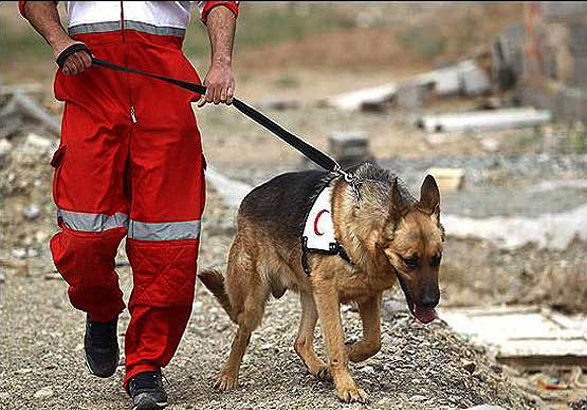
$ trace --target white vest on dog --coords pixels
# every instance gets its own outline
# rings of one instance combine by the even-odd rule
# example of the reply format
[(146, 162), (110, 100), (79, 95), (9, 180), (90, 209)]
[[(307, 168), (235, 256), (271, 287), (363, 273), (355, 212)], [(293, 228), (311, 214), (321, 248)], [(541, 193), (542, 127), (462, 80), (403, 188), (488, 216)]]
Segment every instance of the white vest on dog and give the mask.
[(333, 252), (333, 247), (337, 247), (337, 243), (334, 233), (334, 227), (332, 217), (332, 184), (327, 184), (317, 197), (306, 219), (303, 232), (303, 236), (306, 241), (306, 246), (308, 250), (313, 251)]

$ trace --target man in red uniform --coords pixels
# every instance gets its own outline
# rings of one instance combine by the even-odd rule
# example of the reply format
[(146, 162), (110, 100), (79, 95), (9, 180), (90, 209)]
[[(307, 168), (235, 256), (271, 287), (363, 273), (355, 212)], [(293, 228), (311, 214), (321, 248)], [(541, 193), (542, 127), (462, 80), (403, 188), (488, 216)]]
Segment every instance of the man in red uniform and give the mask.
[(212, 1), (206, 2), (65, 2), (68, 15), (67, 32), (61, 25), (55, 2), (21, 2), (20, 11), (54, 50), (56, 58), (75, 43), (84, 43), (95, 57), (117, 64), (197, 83), (199, 77), (182, 52), (181, 48), (193, 3), (197, 4), (203, 22), (207, 27), (212, 48), (211, 64), (205, 79), (206, 95), (201, 96), (153, 79), (91, 66), (91, 56), (84, 50), (69, 55), (55, 77), (55, 96), (65, 103), (60, 146), (52, 161), (55, 171), (53, 191), (60, 231), (51, 239), (51, 248), (56, 266), (69, 285), (68, 295), (73, 306), (87, 312), (85, 343), (86, 360), (91, 372), (101, 378), (113, 375), (118, 364), (117, 319), (124, 307), (114, 260), (120, 241), (126, 236), (126, 249), (133, 272), (134, 287), (128, 305), (132, 317), (125, 335), (126, 370), (124, 384), (136, 410), (163, 408), (168, 402), (161, 380), (161, 370), (174, 355), (189, 318), (193, 301), (201, 217), (205, 203), (204, 165), (199, 131), (190, 103), (199, 99), (199, 106), (209, 102), (231, 104), (234, 92), (234, 79), (231, 65), (233, 42), (238, 7), (236, 2)]

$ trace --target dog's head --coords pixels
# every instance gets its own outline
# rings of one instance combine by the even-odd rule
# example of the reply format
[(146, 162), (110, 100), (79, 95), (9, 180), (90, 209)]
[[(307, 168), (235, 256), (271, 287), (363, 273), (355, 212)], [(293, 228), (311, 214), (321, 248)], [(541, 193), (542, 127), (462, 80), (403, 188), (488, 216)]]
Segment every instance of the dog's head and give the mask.
[(383, 261), (388, 272), (390, 266), (397, 277), (404, 292), (409, 309), (418, 320), (424, 323), (432, 321), (436, 316), (435, 308), (439, 302), (440, 295), (438, 280), (439, 268), (442, 256), (444, 236), (443, 229), (440, 223), (440, 194), (438, 186), (434, 178), (428, 174), (421, 186), (420, 199), (415, 199), (397, 178), (378, 167), (369, 165), (360, 167), (357, 171), (359, 175), (368, 174), (361, 184), (360, 192), (357, 198), (357, 208), (354, 213), (357, 222), (354, 233), (364, 232), (360, 241), (367, 244), (366, 248), (375, 253), (371, 256)]
[(438, 280), (439, 267), (441, 262), (444, 236), (442, 227), (439, 220), (440, 212), (440, 195), (438, 186), (434, 178), (428, 174), (421, 187), (420, 199), (415, 202), (408, 201), (399, 188), (397, 180), (392, 185), (389, 202), (389, 218), (383, 229), (379, 244), (389, 262), (393, 266), (405, 296), (410, 310), (418, 320), (424, 323), (428, 323), (436, 317), (435, 308), (439, 302), (440, 296)]

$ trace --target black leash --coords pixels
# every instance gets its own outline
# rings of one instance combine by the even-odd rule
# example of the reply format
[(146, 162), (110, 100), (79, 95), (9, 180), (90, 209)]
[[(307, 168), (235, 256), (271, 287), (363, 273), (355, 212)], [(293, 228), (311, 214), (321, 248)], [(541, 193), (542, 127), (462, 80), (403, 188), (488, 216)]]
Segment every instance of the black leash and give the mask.
[[(353, 179), (352, 175), (344, 171), (338, 162), (328, 155), (320, 150), (309, 144), (301, 138), (290, 132), (268, 117), (251, 106), (235, 97), (233, 100), (233, 104), (236, 109), (274, 134), (318, 165), (329, 171), (343, 175), (346, 181), (350, 183)], [(97, 66), (116, 71), (128, 72), (145, 76), (163, 81), (191, 91), (200, 94), (206, 94), (206, 87), (201, 85), (176, 79), (115, 64), (102, 60), (96, 58), (92, 56), (92, 64)], [(72, 54), (79, 51), (86, 51), (91, 57), (91, 52), (84, 44), (76, 43), (63, 51), (57, 58), (57, 63), (61, 68), (68, 57)]]

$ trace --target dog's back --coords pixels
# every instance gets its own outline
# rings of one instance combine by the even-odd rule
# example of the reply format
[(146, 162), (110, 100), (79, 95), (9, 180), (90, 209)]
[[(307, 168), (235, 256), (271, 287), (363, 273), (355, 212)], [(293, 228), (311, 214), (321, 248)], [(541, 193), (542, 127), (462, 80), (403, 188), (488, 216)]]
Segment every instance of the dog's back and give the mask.
[(299, 241), (304, 220), (312, 205), (314, 197), (320, 188), (327, 180), (329, 173), (320, 171), (301, 171), (282, 174), (255, 188), (244, 198), (239, 210), (239, 225), (243, 222), (254, 224), (257, 228), (271, 232), (275, 239), (289, 243), (294, 240)]

